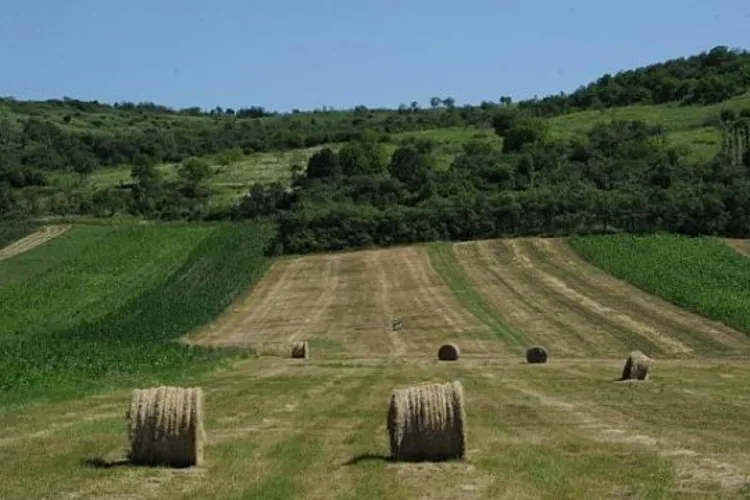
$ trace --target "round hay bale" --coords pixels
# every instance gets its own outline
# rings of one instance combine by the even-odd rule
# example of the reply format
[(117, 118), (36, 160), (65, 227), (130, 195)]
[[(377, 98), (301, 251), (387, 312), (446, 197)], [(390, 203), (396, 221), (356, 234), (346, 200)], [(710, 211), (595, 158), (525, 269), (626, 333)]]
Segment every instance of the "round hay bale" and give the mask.
[(466, 419), (465, 415), (462, 384), (457, 381), (440, 384), (425, 384), (393, 391), (387, 417), (387, 426), (389, 434), (391, 458), (400, 461), (436, 461), (466, 458)]
[(460, 350), (457, 344), (444, 344), (439, 348), (438, 353), (438, 359), (441, 361), (457, 361), (460, 356)]
[(309, 355), (309, 349), (308, 342), (306, 341), (304, 342), (297, 342), (292, 345), (292, 358), (304, 359), (308, 359)]
[(126, 413), (130, 446), (129, 458), (132, 463), (138, 465), (161, 465), (173, 467), (201, 466), (203, 459), (203, 443), (205, 436), (203, 421), (203, 392), (201, 388), (186, 388), (166, 386), (133, 390), (131, 403)]
[(631, 352), (628, 356), (625, 363), (621, 377), (621, 380), (646, 380), (652, 363), (651, 359), (641, 352), (636, 350)]
[(548, 353), (543, 347), (539, 346), (534, 346), (527, 349), (526, 354), (526, 361), (531, 364), (546, 363), (548, 359)]

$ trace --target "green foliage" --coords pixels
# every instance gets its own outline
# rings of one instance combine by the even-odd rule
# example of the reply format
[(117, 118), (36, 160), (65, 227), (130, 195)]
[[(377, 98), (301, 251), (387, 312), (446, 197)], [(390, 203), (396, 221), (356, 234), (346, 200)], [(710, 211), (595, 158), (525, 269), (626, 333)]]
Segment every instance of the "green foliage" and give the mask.
[(210, 164), (204, 159), (192, 157), (184, 161), (178, 169), (178, 176), (185, 184), (198, 184), (207, 179), (213, 174)]
[(519, 116), (504, 133), (503, 138), (503, 153), (509, 153), (520, 152), (524, 146), (540, 142), (544, 140), (547, 129), (546, 123), (542, 120), (537, 118), (526, 116)]
[[(82, 239), (85, 248), (43, 273), (31, 273), (30, 277), (0, 289), (0, 313), (4, 319), (0, 329), (0, 403), (19, 403), (47, 397), (62, 397), (147, 381), (171, 379), (181, 375), (189, 365), (191, 373), (211, 365), (205, 362), (225, 356), (228, 352), (191, 347), (175, 342), (177, 338), (210, 321), (264, 272), (267, 260), (264, 256), (273, 235), (272, 226), (253, 224), (184, 227), (138, 226), (118, 228), (74, 228), (69, 238), (75, 238), (75, 231), (107, 231), (106, 236), (93, 243), (87, 238)], [(48, 243), (47, 251), (66, 249), (54, 240)], [(0, 263), (0, 268), (12, 265), (12, 260)]]
[(693, 238), (677, 235), (658, 234), (649, 236), (617, 235), (572, 238), (569, 242), (585, 259), (617, 277), (626, 280), (647, 291), (682, 306), (750, 333), (750, 290), (747, 286), (747, 278), (750, 274), (750, 259), (740, 255), (722, 242), (712, 238)]
[[(28, 234), (33, 230), (33, 226), (26, 217), (21, 216), (13, 217), (4, 217), (0, 216), (0, 249)], [(1, 279), (0, 283), (4, 283)]]
[(726, 124), (723, 131), (722, 152), (726, 159), (734, 165), (745, 165), (747, 161), (748, 153), (750, 153), (750, 119), (735, 119), (731, 122)]
[(316, 153), (309, 159), (307, 167), (307, 178), (333, 178), (342, 176), (342, 171), (339, 159), (339, 155), (327, 146)]
[(684, 105), (699, 104), (714, 104), (746, 92), (750, 81), (750, 52), (743, 50), (731, 50), (725, 46), (717, 46), (709, 50), (687, 58), (677, 58), (635, 69), (622, 71), (615, 75), (605, 74), (596, 81), (580, 88), (569, 95), (562, 94), (546, 97), (540, 100), (533, 99), (519, 103), (519, 107), (546, 116), (550, 116), (575, 110), (620, 107), (639, 103), (646, 104), (661, 104), (673, 101)]

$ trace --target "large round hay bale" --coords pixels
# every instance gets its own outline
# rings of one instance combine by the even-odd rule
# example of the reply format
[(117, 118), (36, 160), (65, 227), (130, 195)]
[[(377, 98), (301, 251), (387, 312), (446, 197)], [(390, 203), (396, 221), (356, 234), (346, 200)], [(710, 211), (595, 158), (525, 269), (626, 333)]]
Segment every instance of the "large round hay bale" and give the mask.
[(459, 381), (437, 384), (425, 384), (403, 389), (393, 390), (387, 417), (387, 427), (389, 432), (391, 457), (395, 460), (406, 461), (466, 459), (466, 422), (463, 397), (463, 388)]
[(640, 351), (632, 351), (628, 356), (625, 363), (621, 377), (621, 380), (646, 380), (651, 366), (652, 360)]
[(308, 359), (309, 355), (309, 349), (308, 342), (295, 342), (292, 346), (292, 358), (304, 359)]
[(527, 363), (533, 364), (542, 363), (546, 363), (548, 359), (548, 353), (543, 347), (539, 346), (534, 346), (527, 349), (526, 354), (526, 359)]
[(444, 344), (439, 348), (438, 353), (438, 359), (442, 361), (455, 361), (459, 359), (460, 355), (460, 350), (457, 344)]
[(203, 421), (203, 392), (201, 388), (188, 388), (162, 386), (154, 388), (133, 390), (131, 403), (126, 413), (128, 425), (130, 446), (129, 458), (131, 463), (139, 465), (161, 465), (173, 467), (200, 466), (203, 460), (203, 443), (205, 436)]

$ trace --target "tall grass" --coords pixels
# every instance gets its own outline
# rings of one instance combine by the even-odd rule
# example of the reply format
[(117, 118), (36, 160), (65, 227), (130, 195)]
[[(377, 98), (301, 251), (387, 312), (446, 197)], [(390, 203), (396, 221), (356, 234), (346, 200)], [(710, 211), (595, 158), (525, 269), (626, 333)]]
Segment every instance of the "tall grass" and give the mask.
[(580, 237), (572, 238), (569, 243), (585, 259), (615, 276), (631, 283), (647, 291), (679, 305), (750, 333), (750, 259), (742, 256), (716, 238), (693, 238), (677, 235), (664, 234), (643, 236), (619, 234), (615, 235)]
[[(0, 313), (4, 323), (0, 328), (0, 405), (70, 397), (100, 390), (142, 383), (168, 380), (195, 374), (210, 365), (210, 361), (225, 358), (231, 351), (192, 347), (176, 342), (177, 338), (210, 321), (264, 272), (267, 261), (264, 252), (273, 235), (272, 226), (253, 224), (156, 227), (134, 227), (115, 230), (100, 242), (91, 246), (70, 261), (48, 271), (41, 279), (28, 281), (0, 290)], [(38, 308), (19, 311), (12, 308), (37, 304)], [(65, 290), (58, 287), (70, 278), (72, 288)], [(10, 328), (5, 325), (5, 314), (11, 315)], [(4, 299), (12, 301), (13, 307), (5, 306)]]

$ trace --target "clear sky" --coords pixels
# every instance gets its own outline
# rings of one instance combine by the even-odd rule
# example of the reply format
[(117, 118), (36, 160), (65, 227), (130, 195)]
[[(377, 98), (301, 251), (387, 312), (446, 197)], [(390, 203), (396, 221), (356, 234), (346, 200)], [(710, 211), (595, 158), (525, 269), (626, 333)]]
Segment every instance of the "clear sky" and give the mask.
[(245, 107), (257, 104), (273, 110), (310, 109), (325, 105), (340, 108), (358, 105), (395, 107), (414, 100), (428, 106), (430, 96), (453, 96), (459, 104), (498, 99), (502, 94), (518, 99), (571, 91), (603, 74), (696, 53), (717, 45), (750, 48), (750, 0), (390, 0), (0, 0), (0, 95), (23, 99), (72, 98), (106, 101), (150, 101), (174, 107)]

